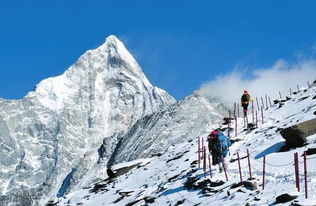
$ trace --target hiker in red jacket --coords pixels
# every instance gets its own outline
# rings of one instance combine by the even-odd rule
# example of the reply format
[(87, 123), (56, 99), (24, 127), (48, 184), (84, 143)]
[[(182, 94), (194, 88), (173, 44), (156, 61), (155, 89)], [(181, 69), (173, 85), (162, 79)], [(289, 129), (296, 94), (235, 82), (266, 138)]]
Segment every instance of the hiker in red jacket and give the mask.
[(244, 90), (244, 93), (241, 97), (241, 105), (243, 108), (244, 116), (247, 116), (248, 106), (250, 101), (253, 101), (250, 95), (249, 95), (247, 90)]

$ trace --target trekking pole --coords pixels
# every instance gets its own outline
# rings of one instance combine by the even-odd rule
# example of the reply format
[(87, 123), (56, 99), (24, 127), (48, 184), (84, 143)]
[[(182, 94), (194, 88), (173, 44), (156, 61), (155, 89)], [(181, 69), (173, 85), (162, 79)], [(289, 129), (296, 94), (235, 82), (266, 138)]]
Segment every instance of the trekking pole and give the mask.
[(262, 121), (262, 125), (264, 122), (264, 117), (263, 112), (263, 108), (261, 106), (261, 111)]
[(198, 163), (200, 169), (200, 137), (198, 137)]
[(246, 127), (246, 119), (245, 114), (243, 120), (244, 118), (244, 127)]
[(211, 154), (209, 154), (208, 157), (209, 164), (210, 176), (212, 179), (212, 175), (211, 164), (211, 157), (210, 159)]
[(256, 129), (258, 126), (258, 119), (257, 110), (256, 113)]
[(265, 168), (266, 156), (264, 156), (263, 161), (263, 178), (262, 182), (263, 180), (262, 185), (262, 190), (264, 190), (265, 186)]
[(268, 101), (267, 94), (265, 94), (266, 107), (267, 110), (268, 108)]
[(307, 164), (306, 155), (306, 151), (304, 151), (304, 173), (305, 187), (305, 197), (307, 200), (308, 196), (308, 192), (307, 177)]
[(239, 171), (240, 175), (240, 182), (242, 182), (242, 174), (241, 170), (240, 159), (239, 152), (237, 152), (238, 162)]
[(247, 148), (248, 165), (249, 169), (250, 180), (252, 180), (252, 173), (251, 169), (250, 156), (249, 150)]
[(261, 110), (259, 108), (259, 104), (258, 99), (256, 96), (256, 100), (258, 111)]
[(295, 169), (295, 173), (296, 187), (299, 193), (300, 191), (300, 185), (299, 174), (299, 170), (298, 157), (298, 153), (296, 153), (298, 152), (294, 153), (294, 157)]
[(238, 115), (238, 117), (240, 117), (239, 110), (239, 102), (237, 105)]

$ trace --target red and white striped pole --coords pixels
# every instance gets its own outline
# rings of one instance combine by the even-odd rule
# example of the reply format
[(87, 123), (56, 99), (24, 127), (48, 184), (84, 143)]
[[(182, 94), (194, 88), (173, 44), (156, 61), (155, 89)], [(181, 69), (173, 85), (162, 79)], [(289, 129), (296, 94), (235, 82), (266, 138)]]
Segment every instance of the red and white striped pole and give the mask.
[(247, 150), (248, 164), (249, 170), (250, 180), (252, 180), (252, 173), (251, 168), (250, 155), (248, 148)]
[(240, 178), (240, 182), (242, 182), (242, 173), (241, 169), (240, 160), (239, 152), (237, 152), (238, 163)]
[(307, 200), (308, 196), (308, 192), (307, 177), (307, 164), (306, 155), (306, 151), (304, 151), (304, 173), (305, 187), (305, 197)]
[(266, 174), (265, 169), (266, 156), (264, 156), (263, 161), (263, 173), (262, 186), (262, 190), (264, 190), (265, 186), (265, 172)]

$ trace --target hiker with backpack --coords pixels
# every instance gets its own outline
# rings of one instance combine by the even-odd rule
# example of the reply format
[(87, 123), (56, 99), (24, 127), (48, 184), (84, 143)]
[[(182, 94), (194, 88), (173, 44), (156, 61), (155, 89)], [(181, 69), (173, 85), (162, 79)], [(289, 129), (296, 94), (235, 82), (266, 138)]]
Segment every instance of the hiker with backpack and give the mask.
[(241, 105), (243, 108), (244, 115), (245, 117), (247, 116), (248, 106), (250, 101), (253, 101), (250, 95), (249, 95), (247, 90), (244, 90), (244, 92), (242, 96), (241, 97)]
[(214, 165), (218, 164), (219, 166), (219, 171), (222, 172), (224, 167), (226, 168), (225, 159), (228, 153), (229, 149), (230, 145), (231, 147), (231, 142), (228, 137), (225, 136), (222, 132), (214, 130), (207, 138), (208, 142), (208, 147), (210, 152), (212, 156), (212, 161), (213, 159), (212, 165)]

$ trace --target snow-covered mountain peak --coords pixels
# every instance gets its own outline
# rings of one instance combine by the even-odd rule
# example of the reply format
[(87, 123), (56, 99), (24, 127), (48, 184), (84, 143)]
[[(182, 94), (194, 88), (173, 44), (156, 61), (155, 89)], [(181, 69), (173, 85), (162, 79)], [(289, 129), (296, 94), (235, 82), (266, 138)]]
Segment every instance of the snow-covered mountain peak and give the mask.
[(119, 87), (123, 87), (127, 84), (142, 90), (152, 90), (154, 88), (143, 73), (141, 68), (133, 57), (124, 46), (124, 44), (113, 35), (111, 35), (106, 40), (104, 44), (93, 50), (89, 50), (82, 55), (75, 64), (68, 68), (62, 75), (46, 79), (40, 82), (36, 87), (35, 91), (29, 93), (27, 97), (38, 99), (44, 106), (52, 110), (57, 111), (61, 109), (65, 106), (65, 102), (75, 98), (75, 99), (85, 93), (89, 96), (92, 92), (95, 95), (100, 95), (105, 93), (108, 89)]
[[(0, 99), (0, 126), (1, 130), (0, 139), (0, 205), (45, 205), (39, 202), (44, 202), (57, 195), (61, 195), (75, 184), (79, 184), (87, 172), (97, 168), (101, 152), (98, 149), (102, 143), (106, 145), (102, 155), (104, 162), (110, 156), (119, 140), (118, 138), (123, 135), (140, 119), (166, 108), (175, 103), (174, 98), (164, 91), (152, 85), (145, 76), (136, 61), (121, 42), (115, 36), (110, 36), (102, 46), (86, 52), (71, 66), (61, 75), (43, 80), (36, 87), (34, 91), (29, 92), (24, 99), (17, 101), (5, 101)], [(70, 175), (74, 184), (63, 184)], [(21, 200), (20, 196), (28, 198)]]

